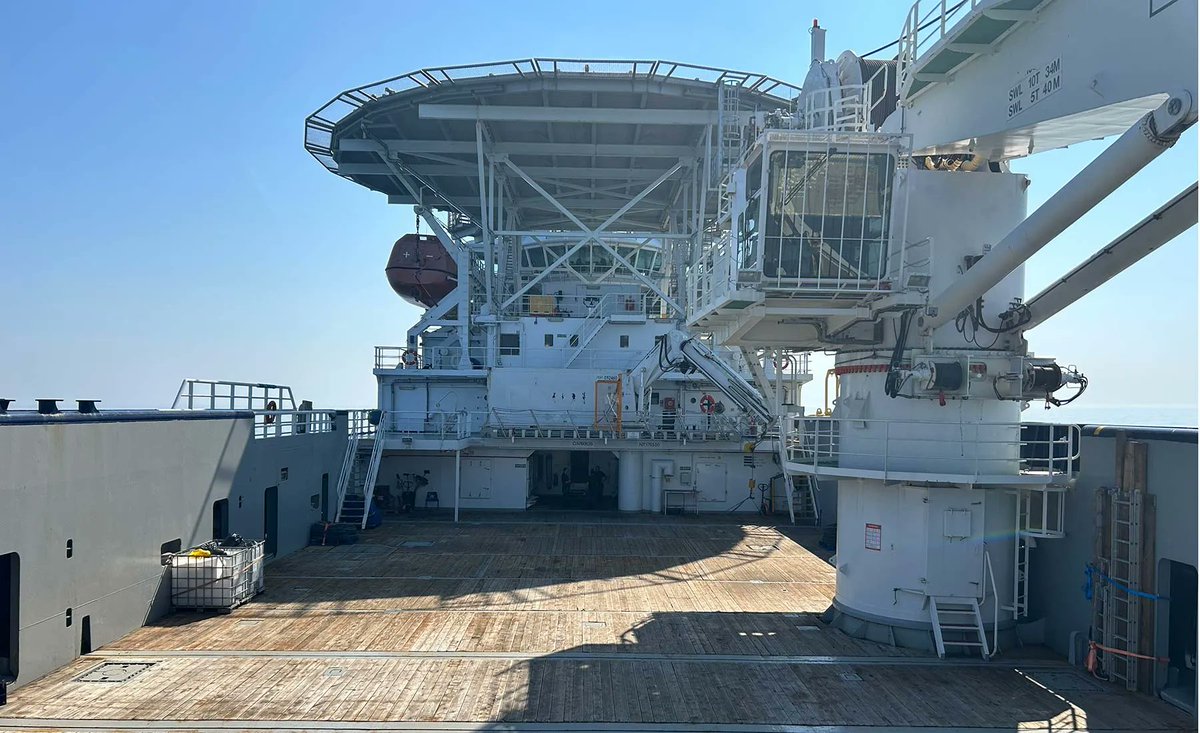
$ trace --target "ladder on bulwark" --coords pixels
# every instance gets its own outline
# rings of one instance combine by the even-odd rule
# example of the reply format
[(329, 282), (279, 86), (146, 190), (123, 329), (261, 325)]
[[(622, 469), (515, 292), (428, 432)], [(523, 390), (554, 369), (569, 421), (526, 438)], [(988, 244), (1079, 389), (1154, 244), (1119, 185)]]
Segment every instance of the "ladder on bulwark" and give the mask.
[[(1118, 584), (1130, 589), (1140, 590), (1141, 581), (1142, 531), (1145, 492), (1112, 490), (1106, 494), (1108, 517), (1108, 556), (1102, 568), (1112, 582), (1101, 582), (1096, 590), (1098, 605), (1094, 620), (1094, 633), (1101, 639), (1104, 646), (1136, 654), (1143, 653), (1139, 649), (1141, 598), (1113, 585)], [(1138, 659), (1120, 654), (1102, 653), (1104, 669), (1112, 681), (1123, 682), (1127, 690), (1136, 690), (1138, 685)]]

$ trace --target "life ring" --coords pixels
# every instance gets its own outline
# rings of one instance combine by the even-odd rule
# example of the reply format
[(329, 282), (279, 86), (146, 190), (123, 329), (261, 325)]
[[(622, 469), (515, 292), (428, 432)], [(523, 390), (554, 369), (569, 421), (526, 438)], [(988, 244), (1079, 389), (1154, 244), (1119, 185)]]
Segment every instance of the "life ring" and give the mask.
[(711, 395), (705, 394), (701, 399), (699, 403), (700, 410), (703, 414), (710, 415), (715, 411), (716, 401)]
[(275, 420), (275, 415), (269, 413), (278, 410), (277, 404), (273, 399), (267, 402), (265, 407), (268, 412), (265, 416), (265, 424), (272, 424)]
[(662, 401), (662, 409), (667, 412), (674, 412), (676, 409), (676, 400), (672, 397), (665, 397)]
[(415, 350), (411, 349), (406, 349), (401, 356), (401, 362), (406, 367), (414, 367), (418, 364), (419, 356)]

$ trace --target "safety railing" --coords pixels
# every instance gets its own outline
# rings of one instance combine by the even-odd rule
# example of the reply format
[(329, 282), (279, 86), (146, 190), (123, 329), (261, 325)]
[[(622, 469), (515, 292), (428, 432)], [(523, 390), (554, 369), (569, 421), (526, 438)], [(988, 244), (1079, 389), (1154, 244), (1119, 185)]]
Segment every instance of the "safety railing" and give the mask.
[(888, 75), (892, 73), (890, 65), (882, 65), (863, 84), (838, 86), (813, 90), (804, 96), (804, 107), (800, 122), (804, 129), (855, 132), (869, 132), (873, 130), (872, 115), (885, 100), (888, 89)]
[(373, 438), (376, 432), (377, 426), (381, 419), (381, 414), (380, 410), (361, 409), (348, 411), (348, 431), (350, 436), (356, 438)]
[(290, 386), (261, 383), (251, 383), (222, 380), (184, 379), (172, 404), (172, 409), (211, 410), (237, 410), (294, 411), (296, 406)]
[(687, 279), (693, 313), (701, 313), (710, 309), (723, 299), (735, 291), (738, 281), (738, 265), (739, 255), (735, 251), (733, 234), (729, 234), (707, 245), (702, 254), (687, 270)]
[(390, 437), (401, 436), (433, 438), (441, 440), (463, 440), (479, 434), (485, 421), (485, 413), (462, 411), (401, 411), (387, 411), (384, 427)]
[(1064, 430), (1037, 435), (1022, 434), (1020, 422), (959, 422), (863, 419), (831, 417), (797, 417), (787, 421), (786, 454), (789, 463), (808, 468), (812, 474), (886, 475), (890, 473), (950, 475), (976, 477), (1030, 476), (1043, 478), (1048, 482), (1072, 477), (1079, 456), (1080, 434), (1078, 426), (1062, 426)]
[[(603, 303), (612, 303), (608, 307), (615, 313), (627, 313), (631, 315), (642, 315), (650, 318), (669, 317), (663, 302), (657, 295), (646, 293), (603, 293), (591, 295), (566, 295), (553, 292), (546, 294), (523, 294), (507, 308), (501, 311), (500, 315), (506, 317), (567, 318), (587, 318)], [(472, 307), (480, 311), (483, 303), (478, 303)]]
[(899, 40), (898, 55), (898, 89), (904, 90), (909, 83), (913, 67), (920, 55), (946, 36), (948, 31), (960, 20), (980, 5), (988, 4), (989, 0), (916, 0), (908, 11)]
[[(994, 657), (998, 652), (998, 629), (999, 615), (1001, 608), (1001, 601), (998, 592), (993, 565), (990, 557), (990, 553), (985, 545), (983, 552), (983, 571), (984, 581), (981, 585), (979, 604), (982, 608), (987, 602), (989, 587), (991, 593), (993, 616), (992, 642), (986, 653), (989, 658)], [(986, 638), (982, 641), (986, 643)]]
[[(380, 433), (388, 438), (432, 439), (442, 441), (462, 441), (474, 438), (527, 439), (555, 439), (650, 440), (682, 443), (712, 441), (740, 442), (748, 438), (766, 438), (768, 433), (775, 434), (772, 426), (764, 426), (748, 415), (706, 415), (699, 413), (666, 413), (657, 408), (644, 415), (623, 418), (620, 424), (597, 426), (595, 413), (591, 410), (518, 409), (494, 408), (486, 412), (472, 411), (389, 411), (384, 414)], [(375, 437), (373, 433), (351, 434), (351, 440)]]
[(260, 439), (332, 432), (336, 427), (336, 413), (331, 411), (307, 410), (254, 410), (253, 438)]
[(488, 412), (485, 433), (493, 437), (519, 438), (622, 439), (675, 441), (735, 441), (747, 437), (759, 437), (763, 428), (750, 415), (707, 415), (702, 413), (668, 412), (656, 408), (642, 415), (622, 416), (621, 424), (596, 427), (594, 411), (568, 410), (547, 410), (494, 408)]
[[(375, 368), (381, 370), (460, 370), (462, 350), (458, 347), (446, 346), (433, 346), (414, 351), (406, 358), (405, 354), (408, 350), (401, 347), (376, 347)], [(523, 344), (520, 350), (498, 348), (496, 355), (497, 367), (564, 368), (575, 349), (560, 344), (555, 346), (547, 347), (541, 343)], [(639, 344), (635, 347), (631, 342), (630, 348), (608, 349), (584, 348), (570, 361), (570, 368), (598, 368), (619, 370), (632, 368), (654, 344)], [(488, 363), (488, 353), (485, 347), (474, 347), (467, 350), (470, 369), (483, 369)]]
[(309, 116), (305, 124), (305, 147), (320, 163), (333, 172), (339, 170), (332, 149), (333, 132), (338, 123), (367, 104), (384, 97), (416, 88), (427, 88), (474, 78), (515, 76), (522, 79), (557, 78), (561, 74), (586, 74), (625, 81), (682, 79), (719, 84), (728, 80), (746, 92), (772, 97), (779, 100), (782, 106), (799, 96), (800, 88), (760, 74), (660, 60), (637, 60), (526, 58), (493, 63), (424, 68), (341, 92)]

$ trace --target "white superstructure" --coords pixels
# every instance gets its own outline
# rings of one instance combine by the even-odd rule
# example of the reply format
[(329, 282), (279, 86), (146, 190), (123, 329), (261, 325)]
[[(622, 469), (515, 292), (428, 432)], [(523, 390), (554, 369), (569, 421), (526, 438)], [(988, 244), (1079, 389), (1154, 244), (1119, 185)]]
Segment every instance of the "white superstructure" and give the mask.
[[(414, 209), (457, 266), (457, 287), (428, 310), (399, 346), (376, 349), (381, 419), (349, 453), (339, 495), (363, 522), (378, 481), (454, 506), (521, 509), (576, 494), (628, 511), (660, 511), (670, 501), (702, 511), (770, 509), (818, 513), (817, 487), (837, 487), (838, 573), (835, 621), (847, 631), (886, 641), (995, 653), (1001, 631), (1026, 613), (1032, 543), (1063, 535), (1063, 494), (1071, 489), (1079, 441), (1076, 429), (1022, 426), (1020, 412), (1034, 400), (1056, 405), (1077, 398), (1088, 385), (1082, 369), (1029, 351), (1023, 334), (1196, 221), (1194, 186), (1041, 295), (1025, 300), (1023, 262), (1176, 140), (1196, 120), (1196, 3), (1062, 0), (972, 0), (914, 5), (892, 61), (866, 60), (848, 52), (826, 61), (824, 29), (814, 26), (812, 60), (802, 88), (753, 74), (659, 62), (521, 60), (487, 66), (427, 69), (343, 93), (308, 120), (308, 147), (328, 168)], [(1028, 217), (1025, 176), (1009, 171), (1010, 159), (1120, 132), (1110, 148)], [(807, 352), (835, 351), (833, 414), (803, 416), (797, 396), (808, 375)], [(594, 469), (605, 477), (597, 498)]]

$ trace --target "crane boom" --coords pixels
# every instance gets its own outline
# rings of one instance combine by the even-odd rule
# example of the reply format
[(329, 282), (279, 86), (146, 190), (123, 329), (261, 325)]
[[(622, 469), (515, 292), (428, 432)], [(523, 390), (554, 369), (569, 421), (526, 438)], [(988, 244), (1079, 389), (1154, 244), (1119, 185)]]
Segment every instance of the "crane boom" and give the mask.
[(916, 154), (973, 153), (993, 161), (1025, 156), (1123, 132), (1178, 89), (1197, 91), (1197, 3), (1193, 0), (1170, 2), (1119, 0), (981, 0), (942, 9), (947, 14), (940, 33), (925, 34), (910, 48), (921, 55), (901, 54), (900, 99), (904, 130), (912, 134)]
[(701, 374), (743, 411), (756, 417), (766, 424), (773, 420), (772, 412), (758, 390), (694, 336), (676, 328), (656, 338), (655, 346), (623, 377), (627, 381), (626, 393), (634, 395), (636, 412), (642, 415), (650, 403), (650, 394), (653, 384), (668, 372), (676, 371), (686, 374), (697, 372)]

